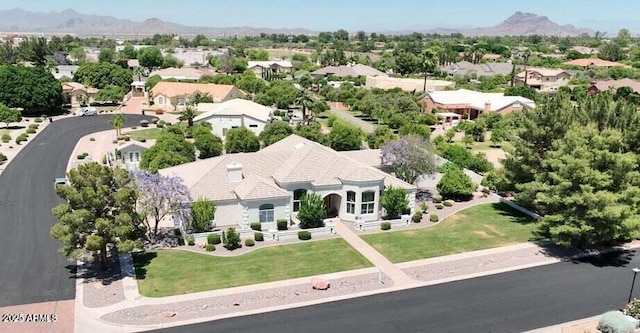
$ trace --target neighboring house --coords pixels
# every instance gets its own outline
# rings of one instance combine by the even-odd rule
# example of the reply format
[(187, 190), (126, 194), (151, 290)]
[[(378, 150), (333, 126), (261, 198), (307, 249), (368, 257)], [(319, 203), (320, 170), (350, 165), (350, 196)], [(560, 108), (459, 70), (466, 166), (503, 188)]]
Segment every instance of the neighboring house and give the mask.
[(212, 98), (214, 103), (219, 103), (239, 97), (244, 96), (244, 93), (234, 86), (230, 85), (209, 84), (195, 83), (167, 82), (159, 82), (150, 90), (150, 95), (155, 108), (161, 108), (167, 110), (177, 110), (187, 105), (189, 99), (194, 93), (199, 92)]
[(498, 62), (503, 57), (499, 54), (486, 54), (482, 56), (482, 58), (483, 60), (489, 62)]
[(51, 72), (54, 77), (55, 78), (59, 80), (60, 79), (64, 77), (66, 77), (70, 79), (72, 79), (79, 68), (79, 66), (71, 65), (60, 65), (51, 69)]
[(569, 72), (558, 69), (534, 68), (530, 68), (516, 75), (516, 82), (524, 85), (526, 81), (526, 85), (536, 90), (543, 92), (552, 92), (557, 91), (559, 87), (567, 85), (572, 76)]
[(293, 70), (293, 64), (289, 61), (248, 61), (248, 69), (254, 72), (259, 77), (266, 73), (278, 74), (283, 73), (291, 73)]
[(312, 76), (317, 77), (329, 76), (331, 75), (339, 77), (345, 77), (374, 76), (374, 77), (381, 76), (386, 77), (388, 75), (372, 67), (360, 64), (349, 64), (351, 65), (337, 66), (330, 66), (319, 69), (309, 74)]
[(613, 62), (596, 58), (586, 58), (584, 59), (577, 59), (566, 62), (563, 64), (565, 65), (581, 67), (585, 69), (592, 67), (603, 67), (607, 68), (616, 67), (630, 67), (630, 66), (622, 64), (623, 63)]
[(228, 154), (161, 170), (159, 174), (182, 177), (194, 198), (204, 198), (216, 202), (215, 227), (238, 226), (248, 228), (250, 223), (261, 222), (263, 230), (275, 229), (277, 219), (284, 219), (295, 223), (302, 196), (307, 193), (317, 193), (324, 199), (328, 218), (338, 218), (348, 221), (378, 221), (381, 217), (380, 197), (387, 186), (401, 187), (407, 191), (411, 213), (414, 212), (416, 187), (392, 176), (378, 169), (348, 157), (327, 147), (295, 135), (291, 135), (255, 153)]
[(140, 67), (140, 63), (138, 59), (130, 59), (127, 61), (127, 65), (130, 70), (133, 70)]
[(598, 53), (600, 51), (596, 48), (592, 48), (583, 46), (574, 46), (569, 49), (571, 51), (579, 52), (578, 53), (586, 55), (594, 55)]
[(182, 81), (187, 80), (192, 81), (196, 81), (200, 80), (204, 76), (212, 76), (216, 74), (215, 72), (211, 70), (191, 68), (186, 67), (184, 68), (168, 68), (154, 71), (149, 74), (149, 77), (157, 75), (161, 77), (163, 80), (174, 79), (178, 81)]
[[(513, 64), (504, 62), (484, 63), (476, 64), (466, 61), (460, 61), (462, 62), (455, 63), (445, 67), (441, 67), (440, 70), (451, 75), (459, 75), (463, 76), (467, 75), (472, 76), (481, 77), (499, 75), (504, 75), (502, 76), (510, 75), (513, 70)], [(517, 70), (523, 66), (516, 66), (516, 70)]]
[(217, 57), (226, 54), (226, 50), (221, 49), (215, 50), (188, 49), (180, 48), (175, 48), (172, 53), (164, 52), (163, 53), (164, 56), (171, 55), (180, 61), (184, 63), (185, 66), (190, 67), (195, 64), (206, 67), (210, 65), (208, 61), (209, 57)]
[(87, 87), (82, 84), (75, 82), (67, 82), (62, 84), (62, 89), (66, 100), (65, 104), (69, 104), (73, 107), (78, 107), (84, 105), (89, 105), (94, 102), (99, 90), (91, 87)]
[(116, 148), (115, 154), (111, 155), (113, 161), (115, 166), (119, 166), (130, 171), (139, 170), (142, 152), (151, 147), (149, 144), (137, 141), (129, 141), (120, 146)]
[(453, 91), (441, 91), (427, 92), (419, 99), (425, 106), (425, 112), (430, 113), (434, 110), (438, 110), (457, 114), (462, 116), (466, 115), (471, 120), (478, 118), (482, 113), (497, 112), (504, 114), (519, 111), (525, 108), (530, 109), (535, 107), (535, 102), (523, 97), (517, 96), (506, 96), (502, 93), (484, 93), (463, 89)]
[[(369, 89), (376, 88), (387, 90), (398, 88), (402, 89), (403, 91), (415, 93), (416, 92), (424, 92), (425, 83), (424, 79), (393, 78), (392, 77), (378, 76), (377, 77), (367, 76), (366, 79), (365, 88)], [(455, 82), (440, 80), (426, 80), (426, 91), (439, 91), (444, 90), (448, 87), (455, 87)]]
[(625, 79), (615, 80), (597, 81), (591, 85), (588, 89), (588, 93), (597, 93), (610, 90), (617, 91), (618, 88), (625, 87), (630, 87), (635, 94), (640, 94), (640, 81), (636, 81), (628, 78), (623, 78)]
[(197, 110), (204, 113), (197, 116), (194, 120), (195, 123), (204, 122), (209, 122), (212, 126), (212, 132), (223, 139), (226, 135), (227, 131), (233, 128), (243, 127), (247, 128), (257, 135), (261, 133), (266, 125), (271, 121), (273, 114), (273, 109), (245, 99), (234, 99), (220, 103), (201, 103), (197, 105)]

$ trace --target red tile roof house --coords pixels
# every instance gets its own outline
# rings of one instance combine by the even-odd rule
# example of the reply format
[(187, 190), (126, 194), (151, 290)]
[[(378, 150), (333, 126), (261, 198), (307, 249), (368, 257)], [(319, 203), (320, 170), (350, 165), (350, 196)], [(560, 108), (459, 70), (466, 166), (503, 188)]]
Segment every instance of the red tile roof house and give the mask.
[(425, 112), (430, 113), (435, 110), (439, 110), (460, 115), (467, 115), (470, 120), (477, 119), (482, 113), (497, 112), (502, 114), (506, 114), (528, 108), (535, 108), (535, 102), (523, 97), (517, 96), (505, 96), (501, 93), (485, 93), (462, 89), (455, 91), (433, 91), (425, 93), (419, 100), (425, 105)]
[(566, 65), (581, 67), (586, 69), (590, 67), (603, 67), (607, 68), (614, 67), (631, 67), (621, 63), (604, 60), (596, 58), (587, 58), (583, 59), (577, 59), (563, 63)]
[(190, 97), (197, 92), (207, 95), (212, 98), (214, 103), (224, 102), (235, 98), (244, 96), (245, 94), (235, 86), (231, 85), (208, 84), (194, 83), (170, 82), (159, 82), (150, 90), (150, 97), (153, 103), (153, 108), (158, 109), (162, 109), (168, 111), (174, 111), (183, 109), (187, 104)]
[(626, 79), (617, 80), (597, 81), (591, 85), (588, 89), (588, 93), (597, 93), (611, 90), (615, 91), (621, 87), (630, 87), (635, 94), (640, 94), (640, 81), (630, 80), (632, 79), (624, 78)]
[(517, 83), (524, 85), (526, 81), (526, 85), (536, 90), (543, 92), (556, 91), (559, 87), (567, 85), (572, 76), (571, 74), (563, 70), (555, 69), (535, 68), (531, 68), (526, 71), (526, 80), (525, 79), (525, 71), (518, 74), (515, 79)]
[(67, 82), (62, 84), (63, 93), (66, 99), (66, 104), (70, 104), (72, 107), (78, 107), (84, 105), (89, 105), (94, 102), (99, 90), (91, 87), (87, 87), (81, 83), (73, 82)]
[(404, 188), (407, 192), (412, 215), (414, 211), (416, 187), (392, 176), (374, 167), (317, 143), (295, 135), (292, 135), (254, 153), (227, 154), (161, 170), (159, 174), (182, 177), (193, 198), (204, 198), (215, 202), (217, 207), (214, 224), (217, 228), (231, 226), (247, 229), (254, 222), (261, 222), (262, 230), (275, 229), (277, 220), (282, 219), (296, 223), (296, 216), (300, 206), (300, 199), (307, 192), (317, 193), (324, 199), (328, 218), (338, 218), (348, 221), (379, 221), (382, 215), (381, 210), (380, 197), (386, 187), (391, 186)]

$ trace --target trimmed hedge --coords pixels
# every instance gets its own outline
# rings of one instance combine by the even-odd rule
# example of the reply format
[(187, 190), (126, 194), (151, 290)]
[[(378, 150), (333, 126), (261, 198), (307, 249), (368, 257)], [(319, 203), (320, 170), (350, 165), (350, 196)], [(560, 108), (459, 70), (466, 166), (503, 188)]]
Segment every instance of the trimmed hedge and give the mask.
[(5, 143), (9, 143), (7, 142), (11, 141), (12, 137), (8, 134), (3, 134), (1, 137), (1, 141)]
[(278, 219), (277, 222), (277, 230), (282, 231), (288, 230), (288, 226), (289, 222), (285, 219)]
[(439, 209), (443, 209), (444, 205), (443, 207), (443, 204), (437, 204), (435, 205), (436, 209), (441, 210)]
[(207, 244), (206, 247), (205, 246), (206, 251), (210, 252), (215, 251), (215, 245), (211, 244)]
[(209, 234), (207, 237), (207, 243), (209, 244), (216, 245), (221, 243), (221, 239), (220, 235), (216, 234)]
[(310, 240), (312, 237), (311, 233), (308, 231), (299, 231), (298, 234), (298, 239), (301, 240)]
[(439, 220), (439, 219), (438, 215), (434, 214), (431, 214), (430, 217), (430, 221), (433, 222), (438, 222)]
[(453, 206), (453, 202), (448, 200), (444, 202), (443, 201), (443, 205), (446, 207), (451, 207)]
[(420, 223), (423, 217), (423, 212), (421, 211), (416, 211), (412, 217), (412, 221), (415, 223)]
[(254, 239), (259, 242), (264, 241), (264, 237), (263, 233), (259, 232), (256, 232), (254, 235)]
[(33, 129), (38, 129), (39, 125), (37, 124), (31, 124), (27, 127)]
[(42, 123), (43, 120), (41, 118), (37, 118), (33, 121), (36, 123)]
[(252, 239), (246, 239), (245, 241), (245, 245), (249, 247), (251, 247), (255, 245), (255, 241)]
[(262, 231), (262, 226), (260, 222), (252, 222), (254, 223), (250, 223), (250, 228), (253, 230), (258, 231)]
[(388, 222), (382, 222), (380, 226), (381, 230), (390, 230), (391, 228), (391, 224)]
[(0, 153), (0, 165), (4, 163), (6, 161), (7, 161), (8, 158), (4, 154)]
[(27, 128), (26, 131), (26, 133), (31, 134), (32, 134), (36, 133), (36, 129), (32, 128)]
[(435, 203), (441, 203), (443, 199), (441, 195), (435, 195), (434, 197), (433, 195), (432, 202)]
[(80, 160), (84, 160), (87, 156), (88, 158), (89, 154), (85, 152), (82, 153), (78, 155), (77, 154), (77, 159)]

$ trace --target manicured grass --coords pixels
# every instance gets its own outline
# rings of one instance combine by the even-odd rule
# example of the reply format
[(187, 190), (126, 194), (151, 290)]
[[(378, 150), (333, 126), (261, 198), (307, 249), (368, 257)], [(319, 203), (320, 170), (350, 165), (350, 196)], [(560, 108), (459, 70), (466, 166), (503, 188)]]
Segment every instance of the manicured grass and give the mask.
[[(158, 138), (162, 131), (162, 129), (156, 128), (148, 128), (146, 129), (130, 131), (126, 133), (125, 134), (130, 136), (133, 140), (137, 140), (138, 141), (142, 139), (150, 140), (154, 140)], [(154, 125), (150, 124), (149, 126), (156, 126)]]
[(472, 207), (457, 213), (433, 227), (422, 229), (366, 235), (361, 237), (390, 260), (395, 263), (417, 260), (446, 255), (490, 248), (524, 242), (533, 239), (533, 231), (538, 225), (527, 217), (512, 209), (504, 204), (485, 204)]
[[(513, 146), (508, 142), (502, 142), (497, 146), (493, 146), (492, 142), (487, 140), (488, 141), (480, 142), (475, 142), (471, 149), (473, 151), (485, 150), (500, 149), (504, 150), (508, 148)], [(464, 144), (460, 143), (458, 143), (462, 145)]]
[(139, 290), (142, 295), (152, 297), (160, 297), (268, 282), (369, 267), (371, 263), (362, 256), (345, 241), (341, 239), (328, 240), (269, 247), (235, 257), (218, 257), (177, 250), (162, 250), (133, 254)]

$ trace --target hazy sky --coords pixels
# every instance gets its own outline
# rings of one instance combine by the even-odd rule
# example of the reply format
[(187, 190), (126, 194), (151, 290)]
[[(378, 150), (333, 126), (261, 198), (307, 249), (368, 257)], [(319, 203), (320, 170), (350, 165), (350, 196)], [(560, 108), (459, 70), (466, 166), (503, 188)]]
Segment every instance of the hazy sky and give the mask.
[(316, 30), (334, 30), (340, 28), (351, 30), (374, 30), (425, 28), (436, 27), (487, 26), (497, 24), (518, 10), (547, 16), (557, 23), (587, 25), (594, 28), (614, 27), (626, 24), (640, 26), (638, 15), (640, 8), (640, 0), (410, 0), (193, 0), (31, 0), (16, 1), (0, 0), (0, 9), (9, 9), (17, 7), (27, 10), (40, 12), (59, 11), (72, 8), (81, 13), (107, 15), (139, 21), (153, 17), (186, 25), (219, 27), (242, 26), (285, 28), (301, 27)]

